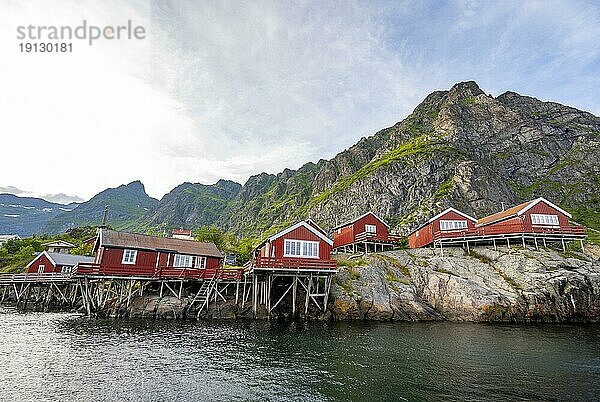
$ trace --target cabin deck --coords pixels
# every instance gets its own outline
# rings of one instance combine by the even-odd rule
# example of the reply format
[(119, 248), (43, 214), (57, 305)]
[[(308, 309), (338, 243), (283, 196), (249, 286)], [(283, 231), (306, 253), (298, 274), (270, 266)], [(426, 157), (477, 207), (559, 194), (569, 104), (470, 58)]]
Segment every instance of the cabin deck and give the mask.
[(540, 246), (539, 241), (545, 248), (547, 242), (561, 242), (564, 252), (566, 249), (565, 241), (580, 241), (582, 250), (583, 250), (583, 241), (586, 236), (584, 228), (580, 226), (571, 226), (564, 228), (532, 227), (530, 230), (515, 230), (514, 225), (497, 225), (494, 227), (478, 227), (471, 229), (460, 230), (449, 232), (438, 232), (434, 233), (432, 245), (441, 249), (446, 245), (460, 244), (466, 246), (468, 251), (470, 245), (481, 244), (491, 244), (497, 249), (497, 242), (505, 243), (509, 248), (511, 244), (511, 240), (521, 243), (525, 247), (527, 242), (534, 244), (537, 250)]
[(357, 234), (352, 242), (339, 245), (334, 248), (334, 252), (364, 252), (368, 253), (370, 251), (374, 252), (381, 251), (385, 251), (385, 248), (392, 249), (402, 242), (403, 238), (400, 236), (389, 234), (386, 235), (377, 233), (362, 232)]
[(228, 269), (221, 268), (216, 270), (212, 269), (176, 268), (172, 267), (158, 266), (137, 267), (133, 268), (129, 272), (124, 270), (122, 266), (115, 266), (103, 265), (95, 263), (83, 263), (78, 265), (77, 269), (72, 275), (77, 276), (111, 278), (162, 280), (202, 280), (211, 279), (216, 273), (218, 280), (240, 280), (243, 275), (243, 268)]
[(256, 257), (244, 265), (245, 272), (248, 273), (255, 271), (270, 272), (277, 272), (281, 273), (286, 272), (299, 273), (297, 272), (312, 273), (329, 273), (333, 274), (337, 272), (337, 262), (334, 260), (328, 260), (301, 258), (292, 258)]

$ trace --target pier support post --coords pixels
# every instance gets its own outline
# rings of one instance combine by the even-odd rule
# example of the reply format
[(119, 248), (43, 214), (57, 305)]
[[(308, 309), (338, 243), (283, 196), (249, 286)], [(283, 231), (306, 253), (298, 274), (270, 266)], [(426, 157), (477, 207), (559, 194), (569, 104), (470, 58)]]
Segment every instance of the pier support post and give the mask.
[(297, 284), (298, 278), (297, 273), (293, 278), (292, 298), (292, 315), (295, 316), (296, 310), (297, 289)]

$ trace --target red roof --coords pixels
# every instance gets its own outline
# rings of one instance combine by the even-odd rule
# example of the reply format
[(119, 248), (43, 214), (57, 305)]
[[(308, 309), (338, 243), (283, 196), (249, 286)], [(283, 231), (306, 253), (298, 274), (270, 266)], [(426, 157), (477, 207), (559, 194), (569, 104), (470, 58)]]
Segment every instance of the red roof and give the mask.
[(570, 218), (572, 216), (566, 211), (565, 211), (556, 205), (545, 199), (541, 197), (534, 200), (529, 201), (510, 208), (504, 211), (499, 212), (482, 218), (477, 221), (477, 226), (486, 225), (521, 215), (534, 206), (541, 202), (545, 202), (544, 203)]
[(495, 222), (510, 218), (511, 217), (517, 216), (520, 211), (531, 203), (531, 201), (526, 202), (505, 210), (482, 218), (477, 221), (477, 225), (484, 225)]
[(222, 254), (213, 243), (164, 237), (160, 237), (122, 232), (105, 229), (100, 230), (100, 246), (110, 246), (124, 248), (158, 251), (163, 250), (183, 254), (207, 256), (222, 258)]

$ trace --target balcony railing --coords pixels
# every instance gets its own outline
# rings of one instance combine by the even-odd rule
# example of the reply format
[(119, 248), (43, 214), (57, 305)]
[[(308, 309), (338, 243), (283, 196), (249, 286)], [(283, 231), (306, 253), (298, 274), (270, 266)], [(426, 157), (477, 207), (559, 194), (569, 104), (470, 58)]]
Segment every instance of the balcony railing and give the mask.
[(397, 235), (389, 234), (386, 235), (378, 233), (366, 232), (361, 232), (356, 235), (354, 242), (358, 243), (361, 242), (367, 242), (390, 243), (399, 243), (402, 241), (402, 237)]
[(64, 282), (69, 281), (71, 277), (69, 273), (64, 273), (57, 272), (53, 273), (30, 273), (8, 274), (4, 274), (0, 275), (0, 284), (25, 283), (41, 283), (60, 282)]
[(295, 269), (318, 270), (326, 270), (330, 269), (333, 270), (337, 269), (337, 264), (335, 260), (328, 260), (305, 258), (291, 258), (285, 257), (281, 258), (269, 257), (264, 257), (255, 257), (254, 260), (245, 264), (244, 268), (248, 271), (251, 267), (255, 268), (278, 269)]
[(240, 279), (243, 275), (243, 268), (224, 268), (220, 267), (216, 269), (177, 268), (161, 266), (157, 267), (151, 266), (131, 266), (131, 268), (125, 268), (122, 266), (112, 266), (93, 263), (83, 263), (78, 265), (72, 275), (116, 276), (139, 277), (158, 279), (205, 279), (212, 278), (216, 271), (218, 279)]
[(543, 235), (585, 235), (585, 230), (582, 226), (572, 225), (565, 227), (550, 227), (534, 226), (529, 229), (525, 230), (521, 224), (507, 224), (505, 225), (494, 225), (448, 231), (436, 231), (433, 236), (434, 240), (462, 237), (478, 237), (504, 235), (528, 235), (533, 234), (542, 236)]

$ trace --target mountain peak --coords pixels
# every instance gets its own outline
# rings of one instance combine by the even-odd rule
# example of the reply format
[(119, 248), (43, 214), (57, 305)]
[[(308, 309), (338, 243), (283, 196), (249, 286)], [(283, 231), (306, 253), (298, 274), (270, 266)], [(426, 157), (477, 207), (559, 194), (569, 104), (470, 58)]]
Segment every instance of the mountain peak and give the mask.
[(484, 93), (475, 81), (466, 81), (464, 82), (459, 82), (452, 86), (448, 93), (448, 97), (454, 99), (463, 99), (471, 97), (475, 97)]

